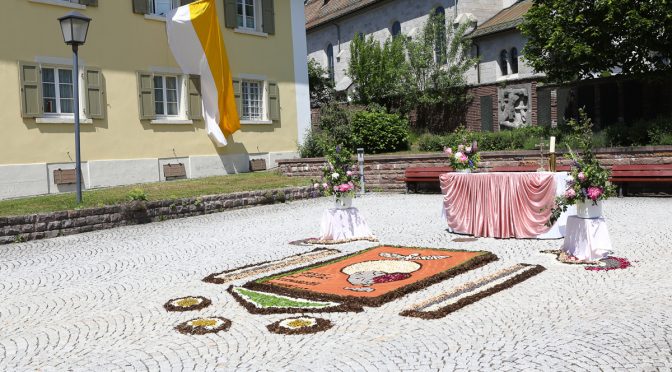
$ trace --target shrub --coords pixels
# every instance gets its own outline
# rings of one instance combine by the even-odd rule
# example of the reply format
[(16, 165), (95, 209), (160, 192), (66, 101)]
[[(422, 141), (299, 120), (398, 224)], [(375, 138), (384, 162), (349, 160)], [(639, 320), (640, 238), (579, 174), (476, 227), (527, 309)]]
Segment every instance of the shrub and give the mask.
[(299, 153), (302, 158), (321, 157), (325, 155), (327, 150), (330, 146), (333, 147), (333, 140), (327, 132), (314, 132), (312, 131), (307, 133), (303, 144), (299, 146)]
[(356, 147), (363, 147), (367, 153), (377, 153), (404, 150), (408, 149), (409, 125), (407, 120), (396, 114), (389, 114), (381, 110), (376, 110), (372, 111), (361, 111), (354, 114), (352, 122), (352, 126)]
[(444, 147), (443, 142), (444, 140), (441, 136), (433, 134), (425, 133), (419, 137), (417, 141), (418, 147), (420, 151), (427, 151), (431, 152), (442, 151)]
[(141, 189), (137, 188), (135, 188), (127, 193), (127, 196), (130, 201), (146, 201), (147, 199), (147, 195), (145, 191)]

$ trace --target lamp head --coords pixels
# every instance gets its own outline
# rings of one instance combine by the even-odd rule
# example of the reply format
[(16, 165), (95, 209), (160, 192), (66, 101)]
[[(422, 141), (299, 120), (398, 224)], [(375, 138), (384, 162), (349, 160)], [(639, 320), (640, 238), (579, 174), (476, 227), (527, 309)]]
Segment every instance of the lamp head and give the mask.
[(92, 19), (78, 12), (71, 12), (58, 19), (60, 23), (61, 28), (64, 41), (67, 45), (81, 45), (85, 43), (87, 37), (90, 20)]

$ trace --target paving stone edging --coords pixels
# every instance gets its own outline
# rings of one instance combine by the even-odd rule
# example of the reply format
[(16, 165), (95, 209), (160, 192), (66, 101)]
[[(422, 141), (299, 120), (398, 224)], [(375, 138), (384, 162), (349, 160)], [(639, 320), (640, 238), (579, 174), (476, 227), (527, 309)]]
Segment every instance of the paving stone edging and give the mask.
[(200, 215), (219, 212), (227, 210), (313, 198), (323, 196), (318, 191), (309, 186), (279, 189), (265, 190), (156, 201), (135, 201), (113, 206), (27, 215), (23, 216), (0, 217), (0, 244), (4, 244), (63, 236), (117, 227)]

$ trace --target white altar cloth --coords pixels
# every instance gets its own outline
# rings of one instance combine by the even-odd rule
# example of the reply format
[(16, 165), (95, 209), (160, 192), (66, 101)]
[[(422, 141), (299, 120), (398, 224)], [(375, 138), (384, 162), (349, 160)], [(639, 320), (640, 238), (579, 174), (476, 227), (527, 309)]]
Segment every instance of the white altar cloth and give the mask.
[(563, 247), (563, 251), (581, 260), (590, 261), (595, 261), (603, 258), (612, 252), (612, 247), (605, 218), (600, 218), (586, 219), (575, 216), (568, 216)]
[(344, 242), (358, 240), (376, 240), (364, 219), (357, 208), (352, 207), (350, 208), (332, 208), (326, 209), (322, 215), (320, 241), (339, 242)]

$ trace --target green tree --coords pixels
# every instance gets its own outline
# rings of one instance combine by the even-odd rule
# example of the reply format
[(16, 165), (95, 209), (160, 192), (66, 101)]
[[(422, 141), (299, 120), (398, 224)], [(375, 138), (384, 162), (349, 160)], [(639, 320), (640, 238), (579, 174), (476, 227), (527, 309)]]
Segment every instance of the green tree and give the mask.
[(358, 34), (354, 38), (350, 45), (351, 57), (347, 72), (348, 76), (352, 79), (356, 87), (353, 100), (362, 104), (376, 103), (385, 105), (392, 99), (399, 97), (404, 91), (404, 81), (406, 81), (407, 69), (403, 39), (398, 37), (386, 40), (383, 44), (371, 37), (365, 38)]
[(550, 80), (559, 82), (591, 77), (596, 73), (607, 73), (620, 70), (624, 74), (637, 74), (671, 69), (670, 59), (672, 55), (672, 0), (536, 0), (519, 28), (528, 39), (523, 54), (527, 62), (537, 71), (546, 73)]
[(335, 94), (334, 84), (328, 76), (327, 72), (318, 62), (313, 59), (308, 61), (308, 67), (309, 87), (311, 106), (313, 108), (321, 107), (334, 100)]

